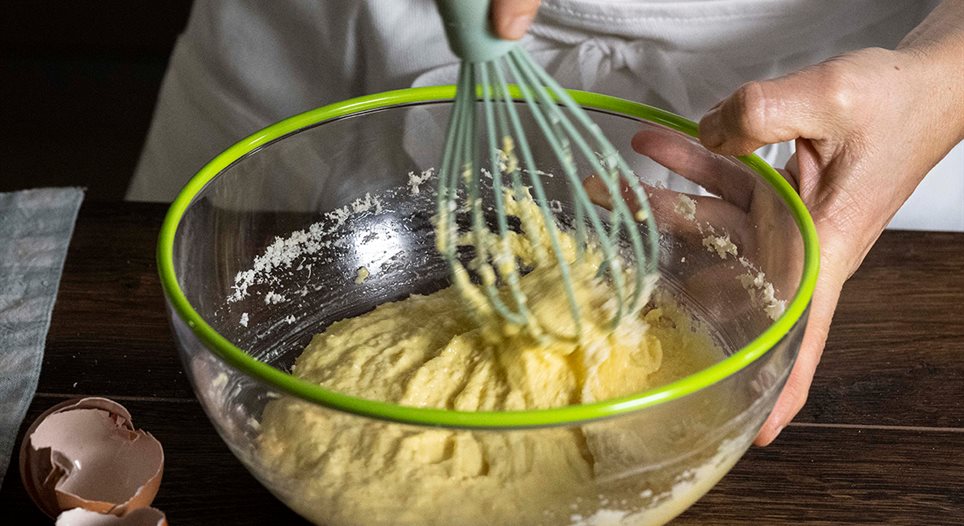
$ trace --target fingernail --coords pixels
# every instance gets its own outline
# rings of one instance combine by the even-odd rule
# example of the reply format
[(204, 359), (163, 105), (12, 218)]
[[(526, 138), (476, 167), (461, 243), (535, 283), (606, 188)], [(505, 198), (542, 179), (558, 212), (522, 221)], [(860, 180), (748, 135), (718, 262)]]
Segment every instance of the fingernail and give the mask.
[(526, 32), (534, 17), (530, 15), (520, 15), (508, 20), (502, 27), (502, 34), (503, 38), (514, 40), (522, 38)]
[(714, 109), (707, 113), (700, 121), (699, 126), (700, 140), (705, 147), (714, 148), (719, 146), (724, 142), (724, 137), (720, 128), (720, 113), (718, 109)]

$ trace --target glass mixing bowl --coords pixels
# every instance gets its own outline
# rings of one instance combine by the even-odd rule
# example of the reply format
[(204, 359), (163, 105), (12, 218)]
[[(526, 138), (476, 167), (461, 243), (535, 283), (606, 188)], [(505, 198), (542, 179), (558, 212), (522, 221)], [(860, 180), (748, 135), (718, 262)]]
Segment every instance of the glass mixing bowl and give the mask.
[[(817, 273), (816, 237), (810, 217), (789, 183), (757, 157), (731, 158), (710, 153), (697, 142), (694, 123), (652, 107), (591, 93), (572, 92), (647, 186), (660, 233), (660, 293), (672, 296), (700, 326), (708, 329), (727, 355), (699, 371), (644, 392), (590, 404), (527, 411), (471, 412), (404, 406), (350, 396), (293, 377), (290, 368), (309, 340), (332, 322), (371, 310), (375, 305), (446, 287), (448, 267), (434, 249), (431, 215), (434, 209), (433, 181), (424, 179), (440, 158), (453, 87), (402, 90), (360, 98), (314, 110), (273, 125), (228, 149), (200, 171), (172, 204), (159, 240), (157, 261), (182, 362), (203, 408), (232, 452), (268, 489), (298, 513), (319, 524), (664, 524), (712, 488), (745, 452), (777, 398), (796, 358)], [(538, 167), (551, 173), (557, 161), (544, 144), (532, 144)], [(565, 195), (565, 177), (545, 178), (549, 197)], [(318, 436), (318, 441), (266, 440), (268, 419), (276, 436)]]

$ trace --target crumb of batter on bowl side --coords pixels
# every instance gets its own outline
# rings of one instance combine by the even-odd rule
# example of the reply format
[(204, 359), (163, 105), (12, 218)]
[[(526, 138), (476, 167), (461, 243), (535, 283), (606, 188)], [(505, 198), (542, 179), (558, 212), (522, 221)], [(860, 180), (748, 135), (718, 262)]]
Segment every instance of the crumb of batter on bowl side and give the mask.
[(356, 271), (356, 276), (354, 279), (354, 284), (361, 284), (365, 282), (371, 275), (369, 269), (364, 266), (360, 266)]

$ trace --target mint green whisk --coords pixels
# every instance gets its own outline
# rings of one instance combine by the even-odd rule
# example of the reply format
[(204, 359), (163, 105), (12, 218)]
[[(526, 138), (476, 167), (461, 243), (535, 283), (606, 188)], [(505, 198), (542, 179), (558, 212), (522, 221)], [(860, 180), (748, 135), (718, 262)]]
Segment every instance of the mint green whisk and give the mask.
[[(462, 59), (439, 175), (437, 200), (438, 246), (455, 276), (467, 273), (456, 248), (467, 241), (460, 235), (457, 217), (460, 212), (469, 215), (468, 244), (476, 250), (471, 267), (479, 278), (473, 285), (496, 313), (510, 323), (525, 327), (537, 335), (554, 334), (551, 320), (537, 320), (529, 308), (520, 281), (525, 270), (509, 248), (510, 223), (506, 209), (506, 196), (527, 200), (529, 188), (545, 229), (520, 228), (533, 245), (542, 245), (545, 234), (560, 275), (577, 336), (582, 333), (583, 314), (573, 283), (572, 263), (562, 248), (559, 206), (554, 210), (543, 185), (545, 174), (537, 168), (514, 96), (521, 99), (562, 169), (570, 191), (573, 232), (580, 255), (591, 248), (603, 257), (595, 276), (605, 278), (613, 289), (612, 329), (628, 316), (636, 314), (647, 302), (658, 264), (658, 232), (640, 181), (581, 106), (516, 43), (499, 39), (488, 30), (488, 0), (437, 0), (452, 50)], [(587, 174), (577, 172), (576, 156), (580, 157), (605, 184), (612, 210), (606, 213), (594, 205), (582, 184)], [(491, 192), (492, 211), (487, 222), (481, 192)], [(630, 193), (639, 207), (632, 211), (623, 194)], [(482, 176), (491, 177), (491, 188), (483, 187)]]

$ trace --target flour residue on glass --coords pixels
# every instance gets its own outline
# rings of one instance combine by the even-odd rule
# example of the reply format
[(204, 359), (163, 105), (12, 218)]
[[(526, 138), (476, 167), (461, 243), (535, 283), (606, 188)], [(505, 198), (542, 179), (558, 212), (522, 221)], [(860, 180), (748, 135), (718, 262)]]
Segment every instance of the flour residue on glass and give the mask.
[[(359, 198), (347, 205), (337, 208), (322, 215), (322, 220), (311, 225), (306, 229), (294, 231), (285, 237), (276, 237), (273, 243), (266, 247), (263, 253), (255, 258), (252, 266), (248, 269), (237, 273), (234, 280), (233, 292), (227, 299), (227, 303), (235, 303), (247, 297), (251, 286), (277, 281), (273, 273), (292, 267), (295, 262), (338, 243), (331, 236), (339, 230), (352, 215), (371, 213), (378, 214), (383, 211), (383, 204), (379, 197), (366, 193), (364, 197)], [(264, 295), (264, 304), (273, 305), (286, 302), (288, 298), (275, 291), (267, 291)]]
[[(739, 248), (733, 241), (725, 228), (707, 223), (701, 223), (697, 218), (697, 203), (692, 197), (681, 193), (674, 205), (674, 212), (683, 219), (695, 225), (702, 238), (701, 243), (709, 252), (714, 253), (722, 260), (726, 260), (728, 256), (734, 257), (746, 272), (736, 278), (748, 294), (752, 306), (761, 309), (771, 320), (775, 320), (781, 316), (785, 310), (787, 300), (782, 300), (777, 297), (777, 291), (771, 282), (767, 281), (765, 273), (744, 256), (740, 256)], [(681, 257), (680, 262), (685, 263), (687, 258)]]

